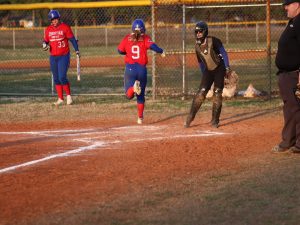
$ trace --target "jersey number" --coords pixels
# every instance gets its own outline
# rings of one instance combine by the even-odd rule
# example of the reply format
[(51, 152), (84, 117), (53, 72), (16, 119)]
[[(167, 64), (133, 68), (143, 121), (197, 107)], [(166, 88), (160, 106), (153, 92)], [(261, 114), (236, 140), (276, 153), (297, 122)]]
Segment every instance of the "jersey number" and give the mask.
[(58, 44), (58, 48), (64, 48), (65, 46), (65, 42), (63, 41), (59, 41)]
[(132, 59), (139, 59), (140, 57), (140, 47), (136, 45), (133, 45), (131, 49), (132, 53)]

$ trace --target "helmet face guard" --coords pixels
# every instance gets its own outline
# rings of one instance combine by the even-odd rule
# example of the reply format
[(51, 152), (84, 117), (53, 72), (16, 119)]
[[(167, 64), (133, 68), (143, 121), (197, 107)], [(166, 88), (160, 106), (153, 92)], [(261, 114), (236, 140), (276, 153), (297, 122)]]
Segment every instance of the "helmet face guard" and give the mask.
[(135, 40), (138, 40), (142, 34), (143, 33), (139, 30), (134, 30), (132, 34)]
[[(201, 21), (197, 23), (195, 29), (195, 34), (196, 42), (199, 43), (203, 43), (203, 42), (207, 36), (208, 34), (208, 27), (206, 23), (202, 21)], [(202, 33), (202, 36), (200, 37), (198, 37), (197, 33)]]
[(54, 19), (59, 19), (60, 17), (60, 15), (58, 11), (56, 10), (51, 10), (48, 15), (48, 19), (51, 21)]

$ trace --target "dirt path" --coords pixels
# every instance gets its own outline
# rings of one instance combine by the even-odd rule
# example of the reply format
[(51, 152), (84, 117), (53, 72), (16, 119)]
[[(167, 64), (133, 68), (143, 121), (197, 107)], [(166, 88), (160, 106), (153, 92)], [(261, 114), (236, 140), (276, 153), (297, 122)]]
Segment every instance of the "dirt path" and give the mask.
[(76, 209), (88, 207), (96, 203), (101, 205), (114, 201), (122, 196), (134, 193), (139, 193), (152, 187), (162, 187), (175, 179), (180, 180), (213, 172), (231, 171), (238, 170), (250, 160), (258, 161), (267, 156), (273, 157), (269, 150), (279, 140), (282, 123), (282, 119), (277, 110), (267, 110), (244, 113), (233, 113), (225, 110), (221, 119), (221, 125), (219, 129), (214, 129), (210, 127), (203, 113), (193, 123), (191, 128), (187, 129), (182, 127), (184, 116), (162, 117), (158, 118), (152, 117), (141, 126), (136, 126), (123, 117), (95, 121), (73, 122), (61, 124), (48, 121), (28, 124), (24, 123), (0, 127), (0, 190), (1, 202), (0, 206), (1, 224), (30, 224), (48, 215), (59, 213), (69, 213)]

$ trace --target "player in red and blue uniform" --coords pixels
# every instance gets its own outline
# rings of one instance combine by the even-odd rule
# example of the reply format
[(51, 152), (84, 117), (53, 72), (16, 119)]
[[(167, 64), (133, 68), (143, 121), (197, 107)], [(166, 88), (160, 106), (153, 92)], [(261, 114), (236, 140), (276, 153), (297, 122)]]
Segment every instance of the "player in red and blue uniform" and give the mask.
[(43, 49), (46, 51), (50, 49), (50, 65), (58, 97), (58, 100), (53, 104), (58, 105), (63, 103), (64, 99), (63, 92), (65, 92), (67, 97), (67, 103), (68, 105), (72, 104), (72, 100), (69, 80), (68, 80), (67, 76), (67, 72), (69, 67), (70, 61), (70, 52), (68, 40), (72, 43), (77, 55), (79, 55), (79, 51), (78, 44), (70, 27), (70, 26), (60, 21), (60, 13), (56, 10), (51, 10), (48, 15), (48, 19), (52, 22), (46, 29), (44, 34)]
[(145, 90), (147, 83), (147, 70), (146, 66), (148, 62), (147, 50), (150, 49), (156, 52), (156, 53), (160, 53), (163, 58), (165, 55), (164, 51), (153, 42), (149, 36), (145, 34), (146, 30), (143, 20), (139, 19), (135, 19), (132, 25), (132, 32), (124, 37), (120, 43), (118, 47), (118, 52), (123, 55), (125, 55), (125, 65), (126, 63), (124, 78), (124, 85), (126, 97), (131, 100), (136, 95), (137, 99), (138, 119), (137, 123), (142, 125), (145, 100)]

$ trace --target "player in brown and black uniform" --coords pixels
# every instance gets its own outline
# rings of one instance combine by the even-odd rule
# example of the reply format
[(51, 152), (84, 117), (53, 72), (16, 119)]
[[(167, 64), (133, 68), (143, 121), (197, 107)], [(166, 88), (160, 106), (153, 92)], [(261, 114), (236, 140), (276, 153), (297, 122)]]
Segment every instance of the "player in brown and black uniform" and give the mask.
[(187, 118), (184, 126), (189, 127), (191, 122), (194, 120), (196, 114), (205, 100), (206, 96), (212, 85), (214, 82), (213, 97), (212, 116), (211, 125), (217, 128), (219, 125), (219, 118), (221, 113), (222, 103), (222, 94), (224, 86), (224, 78), (226, 75), (226, 73), (230, 71), (229, 62), (227, 54), (220, 39), (212, 36), (208, 36), (208, 27), (206, 23), (201, 21), (196, 24), (195, 31), (196, 44), (195, 47), (196, 54), (202, 73), (202, 78), (199, 89), (196, 95), (194, 96), (190, 112)]
[(278, 69), (278, 81), (280, 93), (283, 101), (284, 126), (282, 130), (282, 141), (272, 149), (275, 152), (283, 152), (289, 149), (291, 152), (300, 153), (300, 99), (295, 96), (295, 92), (297, 91), (297, 83), (300, 84), (300, 72), (299, 73), (300, 65), (300, 0), (285, 0), (283, 4), (285, 9), (287, 12), (287, 17), (290, 19), (278, 42), (278, 50), (275, 62)]

